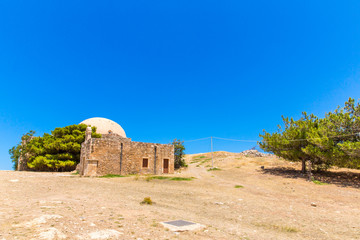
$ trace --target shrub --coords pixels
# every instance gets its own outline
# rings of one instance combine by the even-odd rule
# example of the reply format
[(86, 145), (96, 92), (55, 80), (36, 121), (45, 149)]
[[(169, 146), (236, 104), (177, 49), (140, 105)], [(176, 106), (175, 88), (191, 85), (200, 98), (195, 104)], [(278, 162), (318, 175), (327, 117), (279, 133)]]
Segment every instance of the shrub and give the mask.
[(322, 182), (318, 180), (312, 180), (312, 182), (318, 185), (328, 185), (328, 183)]
[(150, 197), (145, 197), (143, 201), (139, 203), (141, 204), (145, 204), (150, 205), (154, 204), (154, 203), (151, 199)]
[(215, 167), (213, 168), (211, 168), (206, 171), (218, 171), (222, 169)]
[(170, 180), (175, 181), (190, 181), (194, 178), (177, 177), (172, 177), (174, 178), (170, 178)]
[(177, 169), (181, 167), (185, 167), (187, 166), (184, 159), (185, 151), (185, 146), (183, 145), (183, 141), (176, 139), (174, 139), (172, 143), (173, 146), (174, 144), (174, 163), (175, 169)]

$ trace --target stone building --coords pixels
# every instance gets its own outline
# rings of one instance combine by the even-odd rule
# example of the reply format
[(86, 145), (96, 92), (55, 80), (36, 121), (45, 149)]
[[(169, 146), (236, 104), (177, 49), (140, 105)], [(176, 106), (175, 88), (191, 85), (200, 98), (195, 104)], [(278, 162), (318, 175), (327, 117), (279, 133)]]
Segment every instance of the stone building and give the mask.
[(77, 167), (80, 175), (87, 176), (99, 176), (109, 174), (118, 174), (122, 175), (131, 174), (165, 174), (174, 172), (174, 147), (170, 144), (159, 144), (153, 143), (135, 142), (126, 137), (125, 131), (120, 125), (108, 119), (102, 118), (91, 118), (80, 123), (97, 127), (97, 133), (101, 134), (103, 138), (91, 138), (91, 127), (87, 127), (85, 140), (81, 146), (81, 151), (80, 162)]

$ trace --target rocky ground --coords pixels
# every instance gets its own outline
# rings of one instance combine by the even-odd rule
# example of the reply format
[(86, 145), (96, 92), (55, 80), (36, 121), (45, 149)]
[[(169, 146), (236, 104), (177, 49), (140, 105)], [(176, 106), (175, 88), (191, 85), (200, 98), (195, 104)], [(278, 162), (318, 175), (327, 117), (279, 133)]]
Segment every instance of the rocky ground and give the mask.
[[(88, 178), (66, 173), (45, 173), (0, 171), (0, 193), (2, 197), (0, 204), (0, 239), (160, 239), (360, 239), (360, 172), (343, 169), (337, 169), (325, 174), (315, 174), (316, 183), (306, 181), (299, 171), (300, 166), (296, 163), (289, 163), (272, 156), (255, 157), (248, 154), (216, 152), (214, 162), (215, 169), (211, 171), (211, 154), (186, 155), (189, 168), (173, 175), (188, 178), (187, 181), (174, 181), (180, 179), (156, 179), (149, 176), (132, 176), (117, 178)], [(186, 232), (174, 232), (163, 227), (160, 222), (181, 219), (196, 222), (206, 227)], [(156, 203), (152, 205), (139, 204), (146, 196)]]

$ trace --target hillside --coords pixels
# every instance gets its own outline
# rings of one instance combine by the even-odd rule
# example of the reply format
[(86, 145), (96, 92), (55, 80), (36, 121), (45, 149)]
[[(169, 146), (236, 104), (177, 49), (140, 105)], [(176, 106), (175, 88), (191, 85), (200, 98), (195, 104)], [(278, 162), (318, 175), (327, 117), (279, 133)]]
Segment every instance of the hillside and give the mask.
[[(316, 178), (330, 184), (322, 185), (307, 181), (299, 172), (300, 164), (286, 162), (274, 156), (257, 157), (245, 156), (239, 153), (214, 152), (214, 165), (218, 170), (211, 170), (211, 153), (186, 155), (186, 160), (189, 165), (188, 169), (182, 169), (172, 176), (177, 178), (155, 178), (151, 176), (130, 176), (118, 178), (89, 178), (63, 173), (47, 173), (0, 171), (0, 193), (3, 197), (0, 207), (0, 239), (59, 239), (63, 238), (76, 239), (356, 239), (360, 233), (360, 224), (358, 220), (360, 213), (360, 171), (353, 171), (346, 169), (337, 169), (325, 174), (315, 174)], [(159, 222), (178, 219), (192, 221), (207, 226), (203, 229), (189, 232), (174, 233), (163, 228)], [(139, 204), (145, 197), (150, 197), (157, 204), (151, 205)]]

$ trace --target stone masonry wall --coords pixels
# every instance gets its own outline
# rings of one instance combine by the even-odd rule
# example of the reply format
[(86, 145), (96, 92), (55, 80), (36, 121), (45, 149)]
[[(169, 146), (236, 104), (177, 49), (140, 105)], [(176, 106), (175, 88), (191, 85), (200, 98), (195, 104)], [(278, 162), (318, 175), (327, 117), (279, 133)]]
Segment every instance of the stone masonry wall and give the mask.
[(120, 174), (120, 142), (116, 140), (110, 139), (94, 139), (91, 146), (91, 152), (90, 157), (89, 159), (93, 160), (97, 160), (98, 162), (97, 174), (99, 175), (112, 174)]
[[(32, 169), (28, 167), (27, 163), (29, 159), (29, 153), (27, 153), (23, 156), (21, 153), (18, 160), (18, 165), (16, 170), (21, 171), (31, 171)], [(26, 147), (27, 143), (31, 141), (34, 137), (32, 136), (26, 140), (22, 140), (22, 147)]]
[[(113, 137), (106, 137), (104, 138), (93, 138), (82, 144), (80, 163), (78, 167), (78, 170), (81, 175), (90, 176), (99, 176), (109, 174), (119, 174), (123, 175), (132, 174), (163, 174), (163, 165), (164, 159), (169, 159), (169, 173), (174, 173), (174, 149), (172, 145), (137, 142), (132, 142), (129, 138)], [(143, 168), (143, 158), (148, 158), (148, 167)], [(155, 147), (156, 149), (156, 172), (154, 167), (155, 163)]]
[[(124, 145), (124, 156), (125, 162), (124, 167), (121, 171), (127, 174), (137, 173), (144, 174), (163, 174), (163, 159), (169, 159), (169, 173), (174, 173), (174, 151), (172, 145), (163, 144), (159, 144), (139, 142), (130, 142), (130, 144)], [(144, 168), (142, 165), (144, 157), (148, 159), (148, 167)], [(156, 172), (155, 169), (155, 146), (156, 148)]]
[(84, 175), (85, 168), (86, 164), (86, 160), (89, 159), (90, 153), (90, 148), (92, 139), (89, 139), (81, 144), (80, 162), (77, 166), (76, 169), (80, 175)]

